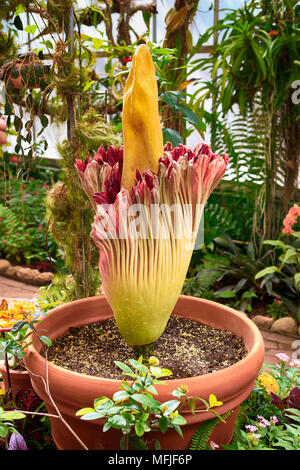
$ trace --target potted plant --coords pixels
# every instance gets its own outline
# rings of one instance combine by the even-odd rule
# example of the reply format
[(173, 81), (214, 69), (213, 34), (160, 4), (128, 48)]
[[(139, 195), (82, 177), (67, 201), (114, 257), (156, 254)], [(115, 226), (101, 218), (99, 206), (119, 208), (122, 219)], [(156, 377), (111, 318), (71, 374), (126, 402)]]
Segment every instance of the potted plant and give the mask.
[[(91, 235), (99, 251), (99, 268), (105, 295), (78, 300), (55, 308), (37, 327), (38, 334), (44, 333), (52, 340), (58, 340), (71, 328), (102, 322), (97, 330), (114, 317), (121, 340), (131, 348), (134, 364), (142, 364), (146, 378), (150, 380), (153, 371), (149, 362), (155, 351), (156, 346), (171, 319), (180, 318), (190, 326), (204, 325), (219, 334), (226, 332), (243, 342), (244, 354), (239, 360), (214, 372), (192, 376), (188, 375), (157, 384), (157, 402), (163, 405), (170, 400), (170, 396), (185, 384), (190, 398), (183, 403), (180, 414), (184, 416), (183, 436), (169, 420), (169, 426), (161, 428), (159, 424), (145, 431), (145, 440), (150, 444), (157, 435), (162, 449), (186, 449), (200, 426), (215, 417), (214, 406), (195, 408), (193, 399), (199, 398), (201, 403), (208, 403), (211, 395), (215, 396), (219, 415), (227, 415), (225, 424), (221, 419), (214, 428), (211, 438), (218, 445), (228, 444), (232, 436), (234, 423), (239, 406), (250, 393), (262, 363), (264, 354), (263, 340), (257, 327), (245, 316), (226, 306), (209, 301), (180, 295), (194, 246), (204, 205), (210, 194), (224, 175), (229, 157), (213, 154), (207, 145), (199, 144), (194, 150), (182, 145), (174, 149), (170, 143), (164, 146), (158, 111), (158, 98), (155, 71), (150, 52), (146, 45), (140, 45), (135, 53), (124, 93), (123, 112), (123, 147), (119, 149), (111, 146), (107, 151), (101, 146), (92, 158), (76, 162), (78, 175), (95, 211)], [(48, 355), (37, 338), (33, 338), (24, 360), (36, 392), (46, 403), (51, 415), (57, 408), (75, 433), (68, 432), (61, 420), (52, 418), (52, 433), (58, 449), (78, 449), (82, 448), (95, 449), (119, 449), (120, 432), (129, 429), (119, 423), (109, 427), (105, 424), (106, 415), (96, 408), (102, 399), (112, 400), (119, 388), (125, 385), (121, 378), (99, 377), (74, 371), (47, 360)], [(127, 403), (134, 408), (141, 404), (147, 418), (151, 413), (151, 406), (145, 402), (151, 391), (144, 390), (137, 396), (123, 397), (117, 407)], [(96, 421), (77, 411), (85, 407), (91, 408), (95, 404)], [(104, 350), (100, 359), (104, 362), (107, 355)], [(97, 432), (100, 424), (104, 433)]]
[[(32, 388), (30, 378), (28, 372), (25, 367), (23, 361), (25, 354), (24, 350), (28, 344), (27, 339), (35, 329), (35, 324), (37, 321), (37, 316), (41, 316), (40, 308), (36, 313), (36, 307), (34, 303), (19, 299), (3, 299), (0, 306), (0, 352), (4, 359), (3, 363), (0, 363), (0, 372), (3, 378), (4, 385), (4, 389), (11, 397), (13, 401), (20, 390)], [(42, 338), (42, 340), (47, 341), (47, 338)]]

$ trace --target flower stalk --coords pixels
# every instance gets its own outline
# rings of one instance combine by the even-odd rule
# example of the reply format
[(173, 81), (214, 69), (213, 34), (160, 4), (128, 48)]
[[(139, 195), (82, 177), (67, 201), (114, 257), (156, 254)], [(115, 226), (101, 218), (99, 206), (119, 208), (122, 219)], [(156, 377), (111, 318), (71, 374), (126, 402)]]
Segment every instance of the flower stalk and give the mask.
[[(149, 56), (144, 47), (137, 50), (125, 95), (125, 106), (123, 120), (124, 138), (124, 148), (109, 147), (107, 151), (101, 146), (94, 155), (94, 160), (76, 161), (77, 173), (95, 211), (95, 217), (92, 226), (91, 236), (99, 250), (99, 267), (103, 289), (114, 314), (117, 325), (126, 342), (135, 349), (136, 355), (151, 356), (153, 343), (161, 336), (181, 292), (189, 265), (205, 203), (224, 175), (228, 162), (228, 156), (213, 154), (207, 144), (200, 144), (193, 150), (183, 144), (174, 149), (169, 142), (164, 148), (160, 146), (161, 125), (157, 127), (156, 110), (151, 108), (150, 121), (146, 114), (151, 95), (157, 105), (157, 86), (151, 77), (149, 94), (135, 92), (143, 86), (143, 81), (138, 81), (146, 75), (140, 66), (144, 59), (149, 70)], [(132, 180), (133, 168), (136, 176)], [(135, 118), (134, 109), (139, 111)], [(150, 74), (155, 73), (151, 66)], [(151, 131), (154, 135), (151, 142)]]

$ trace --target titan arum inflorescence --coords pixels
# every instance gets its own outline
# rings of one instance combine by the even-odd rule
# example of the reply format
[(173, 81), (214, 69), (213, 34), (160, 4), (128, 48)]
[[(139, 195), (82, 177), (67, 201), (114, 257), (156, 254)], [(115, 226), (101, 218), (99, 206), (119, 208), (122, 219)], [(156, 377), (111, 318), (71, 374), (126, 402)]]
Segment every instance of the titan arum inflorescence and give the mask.
[(95, 211), (91, 235), (99, 251), (99, 267), (104, 292), (113, 311), (120, 332), (129, 345), (139, 352), (145, 353), (148, 347), (160, 337), (179, 296), (187, 273), (204, 205), (211, 193), (223, 177), (228, 163), (228, 156), (213, 154), (207, 144), (198, 144), (194, 150), (182, 145), (176, 148), (169, 144), (163, 147), (162, 130), (159, 120), (157, 86), (154, 67), (149, 49), (144, 44), (136, 50), (124, 93), (123, 114), (123, 145), (120, 149), (110, 146), (107, 151), (101, 146), (92, 159), (87, 158), (85, 162), (77, 160), (76, 166), (79, 177)]

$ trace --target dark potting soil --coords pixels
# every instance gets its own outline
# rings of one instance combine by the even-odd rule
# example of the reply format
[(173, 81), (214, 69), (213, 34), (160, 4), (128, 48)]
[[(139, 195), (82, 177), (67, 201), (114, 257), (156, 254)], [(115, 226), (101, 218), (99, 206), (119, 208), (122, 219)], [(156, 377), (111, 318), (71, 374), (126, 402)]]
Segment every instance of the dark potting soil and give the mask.
[[(173, 375), (168, 378), (172, 379), (192, 377), (217, 371), (234, 364), (243, 358), (248, 353), (241, 338), (226, 330), (216, 329), (185, 318), (171, 315), (164, 332), (154, 345), (153, 355), (159, 359), (159, 365), (172, 371)], [(88, 375), (114, 379), (125, 379), (122, 371), (115, 365), (114, 361), (126, 362), (134, 357), (133, 350), (124, 340), (120, 334), (113, 317), (108, 320), (78, 327), (72, 327), (63, 335), (53, 342), (48, 349), (47, 358), (55, 364), (69, 370)]]

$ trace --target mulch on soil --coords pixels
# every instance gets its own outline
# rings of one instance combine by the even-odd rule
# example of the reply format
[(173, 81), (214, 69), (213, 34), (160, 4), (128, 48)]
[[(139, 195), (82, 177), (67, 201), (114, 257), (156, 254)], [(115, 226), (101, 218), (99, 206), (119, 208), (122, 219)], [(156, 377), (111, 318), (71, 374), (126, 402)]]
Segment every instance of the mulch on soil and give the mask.
[[(170, 369), (173, 373), (170, 379), (191, 377), (214, 372), (234, 364), (243, 358), (248, 353), (241, 338), (226, 330), (220, 330), (172, 314), (162, 336), (157, 341), (154, 346), (153, 355), (159, 359), (160, 366)], [(55, 364), (69, 370), (88, 375), (114, 379), (124, 379), (125, 377), (120, 369), (113, 362), (120, 361), (125, 362), (134, 357), (133, 350), (124, 340), (120, 334), (114, 318), (108, 320), (78, 327), (72, 327), (63, 335), (53, 342), (52, 346), (48, 348), (47, 358)]]

